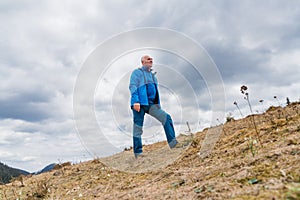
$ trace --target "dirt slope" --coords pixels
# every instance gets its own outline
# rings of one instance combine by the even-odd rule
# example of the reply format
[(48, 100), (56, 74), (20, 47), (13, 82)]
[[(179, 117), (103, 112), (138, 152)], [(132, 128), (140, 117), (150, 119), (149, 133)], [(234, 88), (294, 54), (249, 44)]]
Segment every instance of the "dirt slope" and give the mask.
[[(300, 199), (300, 103), (294, 103), (283, 109), (279, 107), (272, 107), (265, 114), (250, 116), (243, 119), (229, 122), (222, 126), (211, 128), (194, 134), (193, 138), (181, 136), (179, 140), (184, 141), (191, 140), (190, 145), (182, 149), (170, 150), (164, 141), (156, 144), (145, 146), (145, 158), (134, 159), (132, 151), (126, 151), (107, 158), (98, 159), (74, 165), (67, 165), (48, 173), (30, 177), (20, 178), (9, 184), (0, 186), (0, 199), (141, 199)], [(258, 139), (253, 123), (253, 116), (259, 135)], [(260, 139), (262, 146), (258, 143)], [(207, 137), (211, 139), (205, 141)], [(216, 138), (214, 142), (211, 138)]]

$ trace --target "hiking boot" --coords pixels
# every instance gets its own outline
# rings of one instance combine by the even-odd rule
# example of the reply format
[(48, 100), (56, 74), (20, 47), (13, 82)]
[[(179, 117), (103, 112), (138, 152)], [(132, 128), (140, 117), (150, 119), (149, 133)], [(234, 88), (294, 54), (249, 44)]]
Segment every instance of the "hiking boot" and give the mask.
[(177, 142), (175, 146), (171, 148), (174, 149), (183, 148), (184, 146), (184, 144), (180, 142)]
[(144, 158), (146, 156), (142, 153), (138, 153), (140, 154), (135, 154), (135, 158), (137, 159), (138, 158)]
[(187, 146), (188, 146), (190, 142), (188, 141), (183, 142), (185, 143), (181, 142), (177, 142), (175, 146), (170, 149), (173, 149), (183, 148)]

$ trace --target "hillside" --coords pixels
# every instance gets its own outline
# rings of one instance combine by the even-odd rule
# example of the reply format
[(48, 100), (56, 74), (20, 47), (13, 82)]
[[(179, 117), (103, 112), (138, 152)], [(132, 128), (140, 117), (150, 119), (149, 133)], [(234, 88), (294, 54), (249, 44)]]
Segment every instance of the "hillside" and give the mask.
[(23, 170), (18, 169), (10, 167), (0, 162), (0, 183), (9, 183), (12, 178), (17, 177), (21, 175), (27, 175), (30, 173)]
[[(168, 149), (165, 142), (145, 146), (146, 156), (138, 159), (134, 159), (131, 151), (125, 151), (110, 157), (98, 159), (74, 165), (67, 164), (50, 172), (34, 176), (20, 178), (9, 184), (0, 186), (0, 199), (116, 199), (300, 199), (300, 103), (294, 103), (284, 108), (278, 107), (272, 107), (262, 114), (249, 116), (243, 119), (230, 121), (222, 126), (214, 127), (195, 134), (191, 138), (182, 136), (179, 139), (183, 141), (191, 140), (190, 145), (181, 149), (173, 150)], [(252, 121), (253, 117), (260, 138), (258, 138)], [(212, 141), (206, 138), (219, 138), (218, 140)], [(213, 146), (213, 149), (205, 149)], [(201, 152), (199, 157), (200, 148)]]

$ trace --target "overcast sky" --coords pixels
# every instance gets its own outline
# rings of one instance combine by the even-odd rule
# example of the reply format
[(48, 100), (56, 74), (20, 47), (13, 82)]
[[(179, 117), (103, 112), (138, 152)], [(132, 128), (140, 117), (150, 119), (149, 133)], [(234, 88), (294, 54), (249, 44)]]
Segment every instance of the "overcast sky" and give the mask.
[[(241, 117), (233, 102), (237, 101), (244, 116), (250, 114), (247, 104), (239, 90), (241, 85), (248, 85), (253, 112), (262, 112), (271, 105), (284, 106), (288, 96), (291, 101), (298, 101), (300, 97), (300, 1), (296, 0), (246, 0), (240, 1), (230, 0), (202, 1), (197, 0), (183, 1), (139, 1), (135, 0), (119, 1), (90, 0), (86, 1), (48, 0), (43, 1), (1, 0), (0, 5), (0, 132), (0, 161), (14, 167), (22, 168), (31, 172), (39, 170), (46, 165), (55, 162), (78, 162), (93, 158), (86, 145), (82, 141), (83, 133), (78, 133), (74, 120), (73, 105), (73, 94), (77, 78), (83, 65), (92, 52), (103, 42), (122, 32), (145, 27), (156, 27), (174, 30), (187, 36), (204, 48), (215, 64), (221, 76), (225, 90), (225, 116), (230, 114), (235, 118)], [(120, 149), (131, 145), (131, 133), (132, 121), (129, 106), (129, 97), (128, 82), (131, 71), (140, 65), (140, 57), (144, 54), (149, 54), (154, 57), (154, 65), (159, 81), (163, 108), (172, 115), (177, 133), (187, 130), (185, 123), (189, 121), (194, 132), (218, 123), (212, 116), (211, 94), (204, 77), (195, 77), (190, 63), (176, 55), (159, 50), (143, 49), (134, 51), (113, 60), (105, 75), (100, 77), (95, 92), (95, 114), (99, 125), (114, 146)], [(164, 138), (162, 127), (154, 119), (146, 118), (145, 127), (145, 141), (150, 143)], [(114, 150), (102, 148), (104, 155), (111, 154)], [(264, 103), (258, 103), (262, 98)], [(218, 121), (224, 122), (225, 118)]]

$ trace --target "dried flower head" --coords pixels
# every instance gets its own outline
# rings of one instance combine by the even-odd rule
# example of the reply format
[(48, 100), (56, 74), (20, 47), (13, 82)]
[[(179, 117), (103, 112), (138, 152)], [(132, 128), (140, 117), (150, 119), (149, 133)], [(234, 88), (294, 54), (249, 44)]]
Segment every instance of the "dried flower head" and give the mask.
[(234, 101), (234, 105), (237, 105), (237, 103), (238, 102)]
[(241, 93), (243, 93), (243, 95), (248, 88), (246, 87), (248, 86), (243, 85), (243, 87), (242, 85), (240, 91), (241, 89)]

